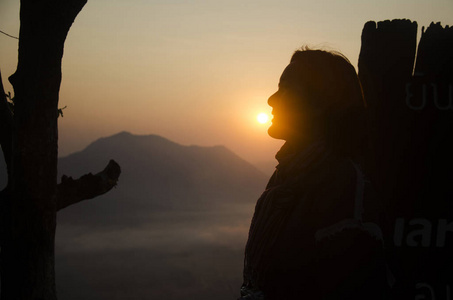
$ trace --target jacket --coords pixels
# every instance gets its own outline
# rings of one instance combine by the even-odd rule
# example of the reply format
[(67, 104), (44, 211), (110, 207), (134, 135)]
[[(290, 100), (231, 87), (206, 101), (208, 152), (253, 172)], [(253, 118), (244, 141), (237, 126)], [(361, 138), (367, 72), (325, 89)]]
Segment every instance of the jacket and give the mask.
[(382, 233), (378, 224), (384, 219), (383, 211), (369, 181), (365, 177), (359, 166), (351, 159), (337, 155), (328, 149), (321, 140), (301, 150), (296, 146), (285, 144), (276, 156), (279, 163), (265, 190), (257, 202), (245, 251), (244, 268), (244, 281), (241, 290), (242, 299), (263, 299), (267, 300), (280, 299), (382, 299), (386, 297), (388, 285)]

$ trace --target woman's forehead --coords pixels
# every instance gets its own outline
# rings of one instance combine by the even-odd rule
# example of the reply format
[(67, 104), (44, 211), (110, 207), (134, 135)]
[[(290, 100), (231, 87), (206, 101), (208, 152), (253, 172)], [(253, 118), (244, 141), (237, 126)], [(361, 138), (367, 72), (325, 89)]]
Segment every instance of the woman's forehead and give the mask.
[(304, 74), (308, 71), (306, 65), (301, 62), (297, 61), (289, 64), (284, 70), (280, 78), (280, 83), (284, 82), (289, 83), (296, 81), (299, 81), (305, 77)]

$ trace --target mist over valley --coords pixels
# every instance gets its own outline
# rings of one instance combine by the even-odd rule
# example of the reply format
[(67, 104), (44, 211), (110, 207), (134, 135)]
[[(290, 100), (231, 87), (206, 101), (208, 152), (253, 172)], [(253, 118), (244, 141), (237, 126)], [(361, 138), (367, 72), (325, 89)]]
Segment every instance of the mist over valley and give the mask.
[[(104, 168), (110, 158), (120, 163), (122, 171), (117, 187), (102, 196), (73, 205), (58, 212), (56, 243), (56, 265), (58, 298), (64, 300), (89, 299), (235, 299), (238, 295), (242, 277), (243, 252), (255, 203), (268, 180), (268, 176), (223, 146), (205, 147), (180, 145), (156, 135), (139, 136), (123, 132), (115, 135), (97, 140), (81, 151), (59, 159), (59, 179), (63, 174), (77, 178), (88, 172), (96, 173)], [(0, 173), (2, 187), (6, 181), (5, 174)]]

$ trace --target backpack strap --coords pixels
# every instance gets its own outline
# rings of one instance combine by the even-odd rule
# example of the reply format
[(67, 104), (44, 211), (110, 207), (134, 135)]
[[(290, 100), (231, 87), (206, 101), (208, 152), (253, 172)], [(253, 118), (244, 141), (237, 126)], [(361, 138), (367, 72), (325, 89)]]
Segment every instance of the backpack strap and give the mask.
[(351, 162), (355, 169), (356, 173), (356, 189), (354, 205), (354, 219), (360, 221), (361, 223), (362, 219), (362, 215), (364, 210), (363, 207), (363, 201), (364, 189), (365, 183), (364, 176), (359, 166), (351, 160)]
[(346, 229), (357, 229), (361, 231), (365, 232), (371, 236), (383, 242), (383, 235), (381, 230), (379, 226), (375, 223), (369, 222), (363, 223), (362, 217), (364, 210), (363, 205), (364, 199), (365, 179), (363, 174), (359, 166), (354, 162), (350, 160), (351, 164), (353, 165), (356, 172), (356, 188), (354, 202), (354, 207), (353, 218), (347, 218), (327, 227), (320, 229), (316, 231), (315, 236), (316, 242), (319, 242), (326, 238), (331, 237), (341, 232)]

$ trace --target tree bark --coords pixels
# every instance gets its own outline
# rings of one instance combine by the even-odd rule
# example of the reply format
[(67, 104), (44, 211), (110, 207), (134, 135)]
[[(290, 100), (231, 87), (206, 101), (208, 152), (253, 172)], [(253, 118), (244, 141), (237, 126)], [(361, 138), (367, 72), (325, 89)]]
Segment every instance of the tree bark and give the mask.
[(58, 135), (57, 128), (58, 106), (58, 98), (61, 80), (61, 63), (65, 38), (75, 18), (87, 0), (47, 0), (43, 1), (21, 0), (20, 16), (19, 53), (17, 71), (10, 78), (15, 94), (15, 101), (12, 142), (11, 173), (9, 185), (11, 201), (5, 207), (6, 223), (2, 246), (2, 285), (1, 296), (3, 300), (16, 299), (41, 299), (56, 300), (54, 262), (54, 243), (56, 223), (56, 191)]
[(11, 165), (12, 137), (13, 118), (11, 110), (8, 104), (5, 91), (3, 85), (2, 77), (0, 71), (0, 121), (1, 119), (0, 126), (0, 145), (2, 149), (6, 164), (8, 177), (9, 179)]
[(119, 165), (114, 160), (110, 160), (109, 164), (104, 169), (104, 170), (94, 175), (90, 173), (82, 176), (80, 179), (75, 180), (70, 177), (63, 175), (61, 182), (57, 187), (57, 211), (58, 211), (66, 207), (84, 200), (92, 199), (109, 191), (116, 186), (121, 170)]
[(87, 0), (46, 0), (42, 1), (22, 0), (20, 13), (21, 25), (19, 40), (19, 57), (17, 71), (9, 78), (15, 92), (13, 112), (8, 105), (0, 75), (0, 143), (7, 166), (8, 176), (8, 185), (0, 194), (1, 290), (1, 299), (6, 300), (15, 299), (56, 300), (54, 261), (54, 244), (56, 224), (56, 212), (72, 204), (104, 194), (116, 186), (121, 171), (120, 166), (112, 159), (104, 170), (94, 175), (90, 173), (76, 180), (64, 175), (60, 184), (56, 185), (58, 137), (57, 127), (59, 90), (61, 81), (61, 64), (65, 38), (75, 18), (85, 4)]

